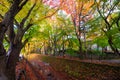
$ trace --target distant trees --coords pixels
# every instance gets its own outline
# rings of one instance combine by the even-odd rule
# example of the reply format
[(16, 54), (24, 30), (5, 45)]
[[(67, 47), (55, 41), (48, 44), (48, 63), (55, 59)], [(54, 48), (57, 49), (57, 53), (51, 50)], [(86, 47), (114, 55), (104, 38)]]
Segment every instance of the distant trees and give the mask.
[[(40, 32), (40, 37), (39, 35), (40, 39), (39, 37), (40, 41), (44, 44), (43, 48), (44, 46), (46, 51), (47, 49), (47, 54), (60, 55), (64, 56), (63, 55), (65, 54), (65, 50), (71, 47), (72, 47), (73, 41), (71, 41), (73, 37), (74, 35), (75, 37), (74, 28), (71, 22), (69, 16), (67, 19), (67, 15), (66, 15), (62, 13), (61, 14), (62, 10), (59, 14), (55, 14), (51, 19), (48, 19), (44, 21), (43, 20), (41, 24), (41, 28), (42, 30)], [(45, 22), (47, 21), (51, 22), (49, 23)], [(61, 51), (61, 54), (59, 54), (59, 51)], [(42, 24), (47, 24), (45, 25)], [(70, 45), (72, 46), (69, 46)]]
[[(119, 1), (113, 0), (114, 1), (108, 0), (87, 0), (56, 0), (57, 4), (52, 0), (49, 0), (49, 3), (45, 3), (52, 8), (53, 6), (58, 5), (59, 5), (59, 2), (63, 2), (62, 3), (59, 8), (60, 10), (64, 12), (64, 13), (60, 15), (64, 16), (65, 13), (70, 18), (70, 23), (66, 23), (66, 19), (62, 18), (62, 17), (57, 18), (59, 16), (55, 16), (57, 14), (54, 14), (54, 17), (52, 17), (50, 22), (51, 22), (52, 25), (49, 26), (55, 27), (53, 29), (53, 31), (49, 31), (46, 28), (44, 32), (49, 34), (49, 38), (46, 38), (49, 40), (44, 39), (45, 43), (46, 44), (50, 47), (47, 48), (53, 48), (54, 46), (54, 52), (56, 55), (56, 51), (61, 50), (65, 51), (63, 50), (66, 48), (67, 48), (69, 40), (71, 44), (75, 43), (76, 45), (76, 47), (74, 46), (76, 50), (78, 49), (80, 54), (84, 56), (85, 51), (89, 48), (89, 43), (98, 45), (98, 47), (106, 48), (107, 46), (111, 46), (110, 47), (114, 53), (118, 53), (119, 54), (119, 33), (119, 26), (120, 20), (119, 15), (120, 17), (119, 10)], [(75, 32), (76, 36), (76, 38), (74, 34), (71, 35), (69, 31), (68, 35), (66, 32), (70, 30), (67, 28), (68, 29), (64, 28), (67, 26), (67, 27), (71, 26), (68, 24), (70, 24), (75, 27), (74, 28), (73, 33)], [(72, 36), (72, 38), (67, 38), (67, 36), (70, 37)], [(56, 20), (54, 22), (53, 18), (54, 19)], [(56, 13), (59, 14), (60, 12)], [(53, 28), (49, 29), (51, 30)], [(48, 25), (43, 25), (46, 26)], [(72, 32), (71, 29), (70, 31)], [(74, 35), (74, 40), (73, 38)], [(55, 19), (56, 17), (57, 19)], [(77, 41), (76, 39), (77, 37)], [(66, 44), (67, 42), (67, 46)], [(48, 32), (45, 32), (46, 31)]]

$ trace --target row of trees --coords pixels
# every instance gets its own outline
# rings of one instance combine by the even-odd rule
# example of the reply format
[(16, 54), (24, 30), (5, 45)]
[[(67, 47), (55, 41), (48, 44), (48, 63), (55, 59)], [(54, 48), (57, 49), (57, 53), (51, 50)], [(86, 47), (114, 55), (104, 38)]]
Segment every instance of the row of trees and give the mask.
[[(1, 64), (0, 71), (1, 77), (5, 77), (9, 80), (15, 80), (15, 70), (16, 62), (18, 61), (20, 52), (27, 42), (37, 40), (36, 44), (37, 43), (40, 42), (40, 45), (36, 45), (41, 48), (44, 46), (44, 51), (46, 51), (55, 55), (59, 52), (62, 51), (63, 55), (64, 55), (66, 49), (68, 52), (72, 52), (68, 50), (77, 50), (80, 55), (84, 55), (85, 54), (87, 50), (89, 45), (96, 44), (101, 47), (103, 48), (109, 46), (111, 46), (110, 47), (114, 53), (119, 54), (120, 44), (119, 45), (120, 38), (119, 33), (120, 35), (120, 1), (118, 0), (55, 0), (57, 1), (51, 0), (29, 0), (31, 1), (25, 0), (1, 0), (0, 3), (0, 56), (0, 66)], [(28, 46), (32, 43), (30, 43), (26, 46)]]
[[(114, 1), (108, 0), (110, 1), (103, 0), (99, 1), (101, 0), (95, 1), (97, 0), (88, 0), (90, 1), (82, 0), (70, 0), (72, 1), (66, 0), (67, 1), (63, 1), (63, 5), (61, 5), (61, 9), (60, 7), (62, 13), (59, 16), (60, 17), (62, 18), (62, 22), (60, 24), (61, 19), (53, 20), (52, 21), (50, 26), (55, 27), (53, 28), (54, 30), (52, 31), (56, 31), (57, 29), (57, 32), (52, 33), (48, 33), (48, 37), (49, 36), (47, 40), (48, 40), (46, 44), (50, 47), (51, 46), (49, 45), (54, 45), (55, 47), (60, 47), (59, 46), (59, 40), (62, 41), (60, 40), (64, 41), (64, 40), (60, 38), (64, 38), (63, 37), (67, 38), (68, 35), (69, 39), (67, 39), (68, 42), (71, 38), (72, 40), (71, 42), (78, 44), (73, 46), (73, 47), (78, 46), (74, 49), (78, 50), (81, 55), (85, 55), (86, 52), (89, 47), (87, 46), (90, 46), (94, 44), (97, 44), (98, 47), (105, 48), (108, 46), (111, 48), (114, 53), (119, 54), (120, 54), (119, 51), (119, 31), (120, 19), (119, 8), (120, 2), (117, 0), (112, 0)], [(72, 32), (69, 32), (66, 36), (59, 34), (58, 28), (62, 28), (60, 29), (63, 35), (64, 33), (63, 26), (64, 28), (66, 24), (66, 27), (67, 25), (66, 32), (70, 30)], [(59, 36), (61, 36), (62, 37), (57, 39), (57, 40), (54, 38)], [(75, 29), (69, 29), (69, 26), (71, 26)], [(56, 18), (58, 17), (58, 15), (54, 15), (54, 18)], [(70, 23), (65, 23), (65, 22), (69, 20), (70, 20)], [(52, 4), (48, 4), (49, 6), (54, 5)], [(68, 19), (68, 20), (65, 18), (65, 14)], [(51, 36), (52, 38), (54, 34), (54, 36), (55, 37), (50, 39)], [(63, 48), (58, 49), (56, 50), (58, 51)], [(65, 45), (67, 47), (69, 43)], [(60, 11), (57, 13), (60, 14)], [(69, 33), (73, 33), (72, 35)], [(46, 30), (42, 32), (44, 32), (47, 30), (45, 29)], [(63, 46), (64, 48), (64, 45), (60, 45)], [(56, 51), (54, 49), (52, 50)], [(66, 11), (66, 15), (65, 13)], [(49, 21), (48, 19), (47, 21)], [(45, 24), (44, 26), (46, 26)], [(48, 42), (49, 44), (47, 44)], [(51, 47), (53, 48), (52, 46)], [(64, 52), (64, 49), (63, 50)]]

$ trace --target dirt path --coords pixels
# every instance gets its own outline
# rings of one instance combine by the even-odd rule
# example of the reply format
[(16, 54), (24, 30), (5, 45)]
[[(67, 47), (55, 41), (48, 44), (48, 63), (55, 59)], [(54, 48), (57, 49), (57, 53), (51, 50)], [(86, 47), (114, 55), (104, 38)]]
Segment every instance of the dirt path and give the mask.
[(49, 63), (46, 63), (39, 60), (40, 61), (35, 60), (37, 61), (33, 60), (35, 61), (30, 61), (32, 64), (37, 70), (38, 71), (44, 76), (45, 80), (69, 80), (69, 76), (68, 78), (67, 75), (64, 75), (60, 73), (55, 71), (50, 65)]
[[(30, 62), (26, 60), (22, 60), (24, 61), (19, 62), (16, 68), (17, 80), (70, 80), (69, 76), (68, 78), (66, 74), (64, 74), (57, 72), (51, 67), (49, 63), (41, 62), (43, 61), (34, 60), (30, 61)], [(21, 73), (22, 71), (22, 75)]]
[(19, 62), (16, 68), (16, 73), (17, 77), (16, 75), (17, 79), (18, 80), (45, 80), (42, 74), (39, 73), (31, 63), (26, 60), (21, 60), (23, 61)]
[[(77, 80), (70, 77), (68, 77), (68, 75), (66, 73), (58, 72), (55, 71), (54, 68), (53, 69), (49, 63), (46, 63), (39, 60), (33, 59), (35, 60), (29, 60), (31, 61), (24, 60), (18, 63), (17, 70), (17, 77), (19, 78), (20, 74), (21, 70), (22, 72), (22, 74), (21, 79), (18, 79), (19, 80)], [(120, 66), (120, 60), (99, 60), (101, 61), (97, 60), (78, 60), (81, 62), (85, 62), (99, 64), (105, 64), (115, 66)], [(77, 60), (75, 59), (69, 59), (72, 60)]]

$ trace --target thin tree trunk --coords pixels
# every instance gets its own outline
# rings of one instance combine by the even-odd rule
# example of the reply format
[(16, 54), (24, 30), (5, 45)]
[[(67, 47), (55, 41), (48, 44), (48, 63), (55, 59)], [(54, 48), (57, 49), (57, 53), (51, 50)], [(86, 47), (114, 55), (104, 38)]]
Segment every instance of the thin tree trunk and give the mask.
[(117, 48), (115, 48), (113, 43), (111, 39), (109, 39), (108, 42), (111, 48), (114, 52), (116, 54), (120, 55), (120, 54)]
[(80, 39), (78, 39), (79, 43), (79, 51), (82, 55), (83, 50), (82, 52), (82, 43)]
[(65, 52), (65, 46), (64, 35), (62, 38), (62, 56), (64, 56)]

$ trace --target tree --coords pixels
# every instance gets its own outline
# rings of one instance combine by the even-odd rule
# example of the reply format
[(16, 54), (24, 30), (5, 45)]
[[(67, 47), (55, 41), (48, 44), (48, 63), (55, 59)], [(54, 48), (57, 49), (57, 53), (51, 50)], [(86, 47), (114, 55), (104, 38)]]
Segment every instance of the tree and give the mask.
[[(115, 53), (120, 54), (119, 51), (114, 43), (114, 39), (113, 36), (114, 34), (110, 33), (114, 31), (112, 30), (115, 29), (117, 27), (119, 31), (119, 16), (116, 18), (113, 17), (115, 16), (111, 16), (116, 13), (119, 7), (120, 2), (115, 0), (111, 1), (112, 0), (105, 1), (107, 0), (103, 0), (99, 1), (101, 0), (97, 1), (95, 0), (95, 5), (97, 9), (97, 11), (99, 15), (102, 19), (102, 23), (100, 24), (105, 24), (102, 26), (105, 26), (100, 29), (104, 32), (104, 33), (108, 39), (108, 42), (111, 48), (114, 52)], [(114, 25), (115, 24), (117, 25)]]
[[(71, 15), (72, 21), (74, 25), (76, 34), (79, 44), (79, 52), (82, 53), (83, 53), (83, 45), (82, 45), (84, 41), (85, 44), (86, 39), (85, 41), (86, 37), (85, 39), (85, 32), (86, 34), (85, 29), (84, 23), (92, 17), (92, 13), (91, 6), (93, 5), (94, 1), (92, 0), (87, 1), (89, 0), (58, 0), (55, 2), (59, 3), (57, 4), (58, 6), (61, 1), (62, 3), (60, 9), (64, 11), (69, 15)], [(50, 1), (49, 5), (51, 6), (55, 5), (55, 4), (54, 0), (48, 0)], [(84, 40), (81, 38), (84, 37)]]
[[(10, 6), (11, 6), (5, 14), (6, 15), (2, 14), (1, 13), (1, 18), (3, 15), (3, 18), (0, 23), (0, 63), (2, 66), (0, 68), (0, 74), (2, 75), (1, 77), (7, 76), (5, 77), (10, 80), (15, 80), (15, 72), (16, 62), (18, 61), (20, 52), (21, 52), (22, 47), (23, 48), (30, 38), (31, 37), (24, 38), (23, 40), (24, 35), (28, 33), (29, 35), (28, 29), (30, 29), (34, 24), (37, 20), (36, 17), (32, 17), (34, 16), (36, 16), (36, 11), (41, 7), (37, 6), (41, 4), (39, 2), (36, 7), (36, 2), (33, 0), (31, 0), (35, 2), (34, 5), (31, 1), (25, 0), (12, 0), (14, 1), (10, 2)], [(7, 52), (6, 51), (3, 44), (3, 40), (5, 39), (5, 36), (7, 36), (7, 40), (10, 44), (9, 48)], [(27, 7), (32, 7), (28, 9), (25, 10), (29, 11), (24, 15), (20, 15), (22, 16), (19, 18), (18, 18), (21, 11), (22, 10), (24, 11), (25, 9), (24, 5), (27, 5), (26, 8)], [(42, 20), (51, 16), (59, 9), (55, 10), (56, 11), (52, 13), (47, 15), (45, 13), (45, 16), (39, 20)], [(31, 12), (34, 10), (34, 13)], [(50, 11), (46, 11), (46, 13), (48, 12)], [(28, 5), (26, 4), (30, 4)], [(32, 13), (32, 16), (31, 15)], [(33, 21), (34, 20), (36, 21)]]
[[(7, 61), (6, 52), (3, 45), (3, 41), (5, 34), (5, 33), (8, 28), (12, 30), (10, 31), (13, 32), (13, 28), (14, 24), (13, 26), (14, 20), (14, 18), (22, 8), (27, 2), (27, 0), (21, 1), (23, 0), (14, 0), (14, 1), (11, 6), (10, 8), (6, 13), (3, 19), (0, 23), (0, 64), (4, 66), (1, 66), (0, 69), (1, 70), (0, 74), (4, 74), (2, 75), (7, 76), (8, 79), (11, 80), (15, 80), (14, 76), (15, 77), (15, 66), (13, 66), (14, 69), (11, 69), (13, 68), (8, 65), (17, 65), (13, 62), (14, 63), (10, 63), (6, 65), (6, 59)], [(9, 34), (9, 37), (11, 41), (11, 46), (13, 46), (13, 42), (14, 42), (12, 38), (13, 36), (14, 38), (14, 34)], [(16, 62), (16, 57), (15, 60)], [(16, 41), (15, 43), (17, 43)], [(18, 53), (17, 55), (19, 55)], [(12, 72), (10, 71), (12, 70)]]
[[(70, 1), (68, 0), (64, 2), (67, 3), (63, 5), (63, 10), (64, 10), (69, 14), (71, 14), (72, 19), (74, 26), (76, 34), (79, 44), (79, 52), (83, 55), (82, 53), (84, 53), (83, 50), (83, 42), (86, 43), (85, 40), (86, 42), (85, 38), (86, 40), (85, 36), (85, 32), (86, 34), (84, 23), (85, 25), (86, 21), (88, 21), (92, 16), (92, 12), (91, 7), (93, 4), (93, 0), (88, 0), (90, 1), (86, 0), (74, 0)], [(84, 39), (81, 38), (84, 37)], [(85, 48), (85, 45), (84, 46)]]

